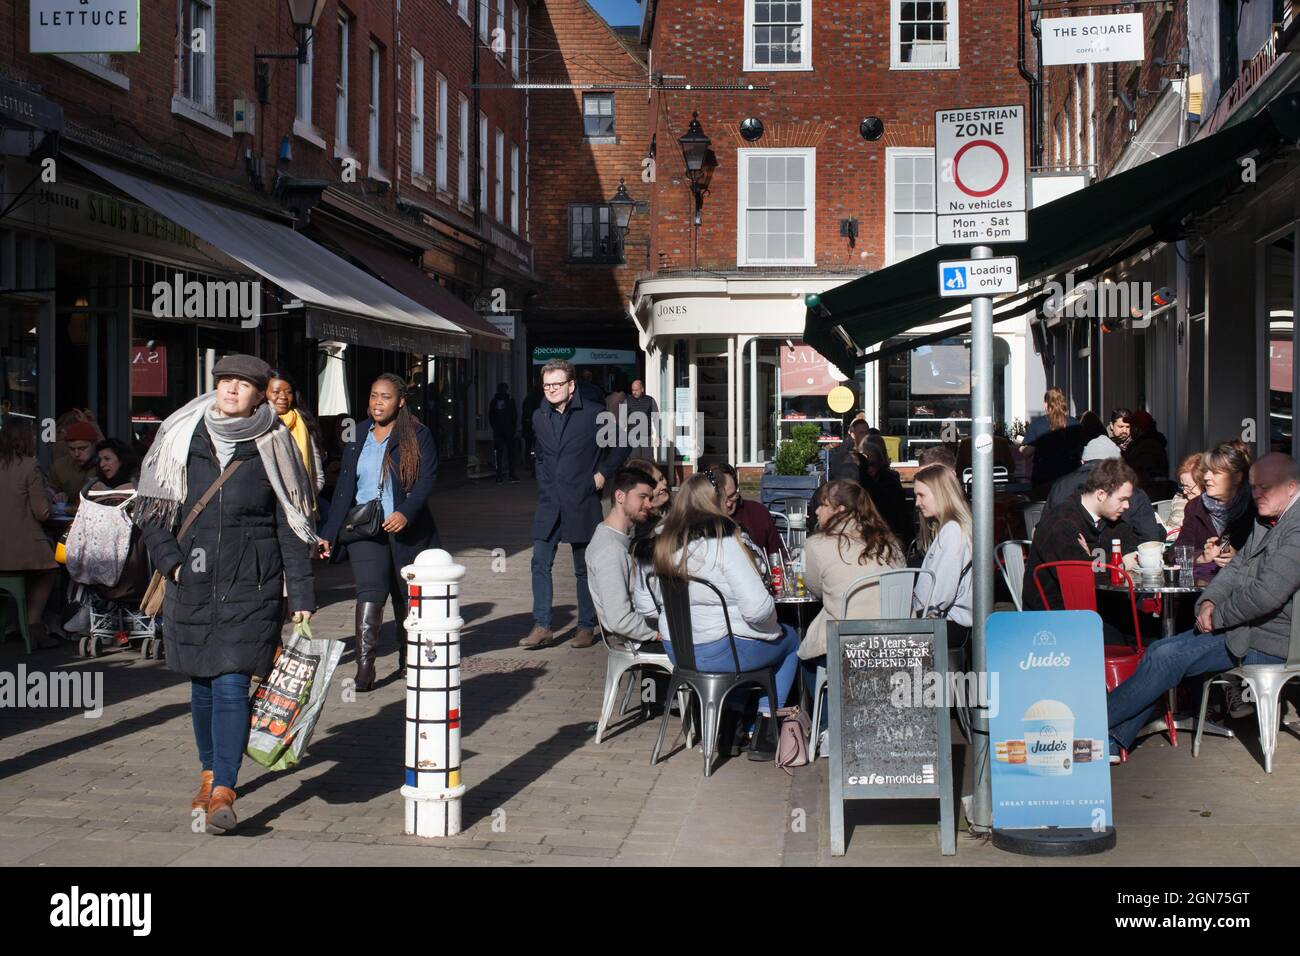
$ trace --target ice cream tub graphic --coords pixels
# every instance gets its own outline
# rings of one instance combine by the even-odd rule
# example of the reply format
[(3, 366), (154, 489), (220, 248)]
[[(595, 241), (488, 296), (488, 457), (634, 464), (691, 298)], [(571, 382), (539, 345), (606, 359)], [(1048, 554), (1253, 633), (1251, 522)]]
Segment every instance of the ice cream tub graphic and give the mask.
[(1023, 720), (1026, 751), (1026, 761), (1030, 773), (1040, 775), (1069, 775), (1073, 768), (1075, 716), (1064, 702), (1044, 699), (1035, 703), (1026, 710)]

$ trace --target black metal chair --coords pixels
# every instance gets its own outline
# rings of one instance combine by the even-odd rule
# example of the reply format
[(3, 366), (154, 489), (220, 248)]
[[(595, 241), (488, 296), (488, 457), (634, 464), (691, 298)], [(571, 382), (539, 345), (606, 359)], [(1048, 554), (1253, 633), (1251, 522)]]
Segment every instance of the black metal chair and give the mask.
[[(774, 667), (742, 672), (725, 599), (716, 586), (697, 578), (648, 575), (647, 582), (657, 581), (662, 600), (661, 613), (667, 624), (676, 661), (665, 698), (670, 702), (682, 687), (689, 688), (700, 701), (702, 723), (700, 737), (704, 753), (705, 777), (711, 776), (716, 752), (721, 710), (729, 694), (738, 687), (755, 685), (765, 690), (772, 712), (767, 723), (773, 747), (777, 744), (777, 710), (783, 703), (777, 699)], [(691, 582), (707, 587), (716, 594), (724, 615), (734, 668), (734, 672), (706, 672), (699, 670), (695, 658), (689, 589)], [(668, 709), (666, 708), (652, 757), (652, 766), (657, 764), (668, 727)]]

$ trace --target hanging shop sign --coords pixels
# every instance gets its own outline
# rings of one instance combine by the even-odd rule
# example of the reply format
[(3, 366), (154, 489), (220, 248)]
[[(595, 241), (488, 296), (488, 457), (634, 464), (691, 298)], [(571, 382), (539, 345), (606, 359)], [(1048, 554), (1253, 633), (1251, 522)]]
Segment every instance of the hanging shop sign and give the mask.
[(1047, 66), (1056, 65), (1144, 61), (1144, 30), (1142, 13), (1121, 14), (1042, 19), (1041, 26), (1043, 64)]
[(31, 0), (30, 17), (30, 53), (62, 54), (138, 53), (140, 43), (139, 0)]

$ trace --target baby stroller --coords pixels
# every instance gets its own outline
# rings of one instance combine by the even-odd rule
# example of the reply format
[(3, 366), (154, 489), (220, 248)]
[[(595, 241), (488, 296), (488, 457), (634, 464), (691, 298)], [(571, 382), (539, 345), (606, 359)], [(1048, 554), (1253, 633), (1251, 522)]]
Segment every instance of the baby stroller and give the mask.
[(156, 620), (139, 609), (151, 575), (148, 559), (139, 531), (132, 523), (127, 511), (136, 494), (133, 489), (83, 490), (79, 509), (65, 544), (66, 563), (72, 582), (69, 592), (69, 603), (78, 606), (63, 628), (68, 632), (80, 634), (79, 653), (86, 657), (98, 657), (108, 648), (126, 648), (136, 643), (143, 658), (163, 659), (163, 642)]

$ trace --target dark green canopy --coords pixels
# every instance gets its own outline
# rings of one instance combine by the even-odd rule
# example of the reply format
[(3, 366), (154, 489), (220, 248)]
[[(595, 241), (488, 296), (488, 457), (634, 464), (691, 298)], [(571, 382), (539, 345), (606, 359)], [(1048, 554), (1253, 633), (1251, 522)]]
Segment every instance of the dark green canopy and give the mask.
[[(1283, 96), (1255, 117), (1028, 212), (1028, 242), (997, 244), (994, 254), (1019, 256), (1021, 283), (1057, 273), (1120, 241), (1145, 238), (1145, 245), (1182, 238), (1188, 221), (1219, 205), (1232, 191), (1253, 188), (1243, 182), (1243, 159), (1251, 155), (1260, 166), (1283, 146), (1300, 141), (1300, 93)], [(884, 340), (934, 321), (959, 306), (938, 294), (938, 262), (944, 259), (965, 258), (967, 248), (945, 245), (822, 293), (819, 309), (808, 309), (803, 339), (848, 375), (867, 359), (862, 352)]]

